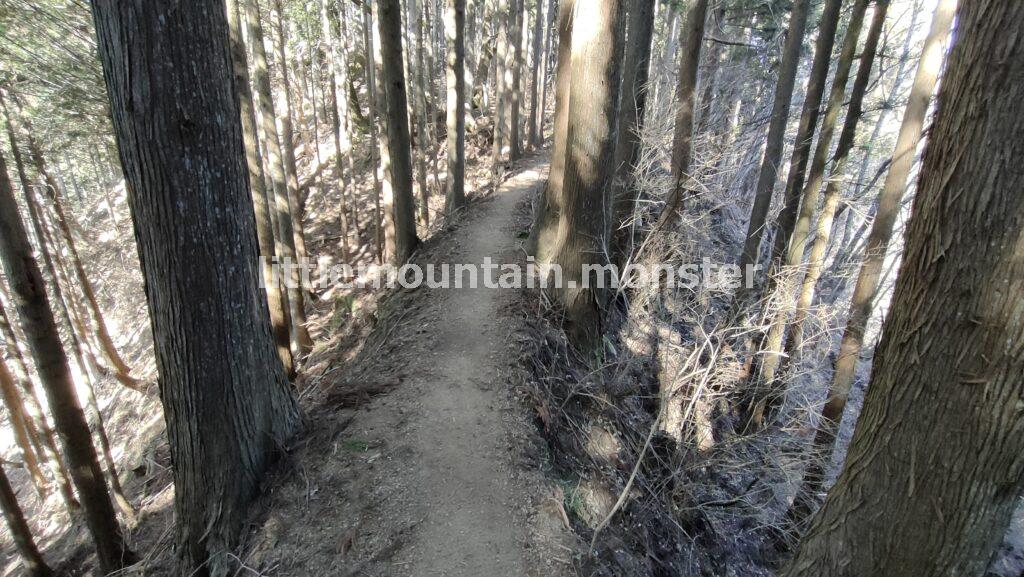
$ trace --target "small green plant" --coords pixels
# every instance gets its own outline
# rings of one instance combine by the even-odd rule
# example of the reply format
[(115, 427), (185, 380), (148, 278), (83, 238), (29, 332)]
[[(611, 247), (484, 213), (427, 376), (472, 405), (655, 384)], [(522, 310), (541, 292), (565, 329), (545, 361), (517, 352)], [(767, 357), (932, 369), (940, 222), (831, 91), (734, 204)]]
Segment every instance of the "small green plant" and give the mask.
[(365, 452), (369, 450), (370, 446), (369, 442), (358, 439), (347, 439), (341, 443), (342, 450), (343, 449), (350, 452)]
[(582, 497), (579, 492), (579, 483), (566, 480), (558, 480), (557, 482), (562, 489), (563, 497), (563, 506), (567, 513), (579, 519), (584, 519), (584, 503)]

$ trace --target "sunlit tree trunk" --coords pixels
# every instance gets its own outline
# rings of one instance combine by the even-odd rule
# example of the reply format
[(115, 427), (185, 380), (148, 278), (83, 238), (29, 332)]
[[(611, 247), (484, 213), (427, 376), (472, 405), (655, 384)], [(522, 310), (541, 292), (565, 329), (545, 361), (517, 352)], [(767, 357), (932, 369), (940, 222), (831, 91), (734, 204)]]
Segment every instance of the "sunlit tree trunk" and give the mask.
[(551, 48), (553, 41), (555, 23), (557, 19), (557, 0), (540, 0), (546, 2), (546, 21), (544, 26), (545, 34), (542, 56), (542, 73), (540, 79), (540, 97), (538, 127), (538, 136), (540, 145), (544, 144), (545, 138), (544, 120), (547, 108), (550, 72), (551, 66)]
[[(903, 260), (881, 342), (877, 348), (871, 382), (842, 473), (830, 492), (786, 574), (790, 577), (836, 577), (872, 575), (899, 577), (982, 576), (1000, 545), (1024, 491), (1024, 419), (1020, 419), (1024, 389), (1024, 197), (1021, 193), (1024, 147), (1019, 139), (1024, 123), (1024, 44), (1006, 31), (1024, 28), (1024, 4), (985, 0), (964, 1), (957, 17), (956, 34), (940, 93), (935, 122), (925, 153)], [(953, 2), (940, 2), (936, 31), (947, 32)], [(937, 71), (941, 53), (925, 53), (924, 67)], [(997, 60), (1005, 65), (998, 77), (984, 71)]]
[(379, 113), (376, 72), (377, 68), (377, 55), (375, 49), (372, 2), (363, 2), (362, 17), (364, 22), (362, 27), (366, 62), (365, 69), (365, 78), (368, 95), (371, 170), (373, 183), (374, 217), (374, 244), (376, 257), (379, 263), (383, 263), (385, 258), (385, 239), (384, 216), (382, 212), (382, 183), (376, 168), (380, 165), (380, 143), (377, 120)]
[(382, 83), (385, 89), (384, 140), (388, 151), (385, 167), (391, 179), (394, 204), (391, 216), (395, 233), (394, 263), (405, 264), (421, 242), (416, 234), (415, 213), (415, 202), (412, 190), (412, 171), (410, 135), (408, 121), (408, 103), (403, 70), (401, 14), (401, 8), (398, 0), (378, 0), (381, 53)]
[(416, 89), (413, 93), (415, 115), (417, 122), (417, 136), (416, 141), (419, 151), (417, 166), (417, 181), (422, 202), (420, 213), (420, 218), (425, 227), (429, 227), (429, 192), (427, 182), (427, 162), (430, 155), (429, 144), (430, 136), (428, 132), (428, 115), (433, 123), (433, 114), (427, 91), (426, 77), (430, 75), (431, 71), (427, 66), (426, 51), (426, 44), (424, 36), (424, 19), (420, 9), (420, 3), (425, 12), (430, 0), (409, 0), (412, 11), (411, 18), (415, 19), (415, 23), (410, 22), (410, 26), (414, 26), (416, 39)]
[[(286, 168), (276, 124), (276, 114), (272, 95), (267, 57), (258, 0), (243, 0), (246, 24), (247, 41), (253, 57), (253, 78), (256, 89), (255, 100), (260, 110), (263, 140), (268, 152), (266, 165), (273, 186), (277, 218), (278, 236), (282, 250), (277, 256), (296, 262), (300, 256), (298, 250), (301, 225), (295, 219), (298, 212), (293, 193), (289, 189)], [(313, 347), (306, 325), (305, 296), (300, 280), (297, 267), (293, 267), (290, 285), (286, 287), (291, 321), (293, 352), (307, 354)]]
[(496, 47), (494, 61), (494, 110), (492, 156), (492, 173), (496, 183), (498, 177), (501, 163), (504, 157), (504, 150), (509, 141), (508, 118), (510, 114), (511, 92), (511, 82), (507, 68), (510, 53), (511, 15), (512, 6), (515, 0), (497, 0), (494, 16), (496, 21), (497, 33)]
[(275, 44), (277, 57), (281, 72), (281, 81), (285, 107), (284, 111), (279, 117), (281, 128), (280, 136), (287, 183), (289, 194), (295, 199), (293, 203), (295, 208), (293, 217), (297, 225), (296, 230), (296, 251), (300, 259), (307, 256), (304, 234), (302, 230), (303, 212), (303, 203), (298, 200), (298, 185), (293, 122), (293, 106), (291, 92), (290, 67), (291, 61), (287, 44), (286, 24), (281, 0), (273, 0), (273, 11), (276, 15), (276, 20), (271, 13), (271, 19), (276, 28), (277, 40)]
[(551, 262), (555, 249), (556, 236), (564, 204), (563, 191), (570, 98), (571, 54), (575, 0), (559, 0), (558, 50), (556, 72), (554, 127), (552, 151), (548, 179), (537, 208), (534, 222), (527, 244), (527, 252), (532, 255), (541, 263)]
[[(760, 368), (751, 375), (763, 390), (757, 392), (752, 417), (753, 425), (760, 427), (765, 421), (765, 411), (772, 413), (781, 403), (782, 392), (775, 381), (781, 358), (783, 336), (792, 306), (792, 269), (800, 264), (805, 248), (806, 228), (798, 244), (792, 241), (813, 140), (820, 111), (837, 31), (842, 0), (827, 0), (818, 26), (815, 53), (790, 162), (782, 209), (779, 215), (769, 269), (769, 280), (765, 286), (765, 293), (778, 292), (777, 300), (761, 299), (766, 303), (777, 303), (777, 310), (767, 312), (766, 316), (771, 319), (771, 325), (761, 345), (759, 354)], [(831, 134), (819, 140), (830, 140)], [(814, 211), (817, 206), (809, 206), (809, 210)], [(846, 78), (842, 78), (844, 90)]]
[[(73, 491), (68, 470), (57, 447), (56, 437), (46, 418), (42, 406), (29, 379), (28, 365), (22, 355), (15, 332), (5, 309), (1, 309), (0, 317), (8, 352), (15, 356), (15, 376), (22, 384), (33, 417), (43, 432), (45, 441), (51, 456), (51, 466), (57, 477), (62, 498), (69, 513), (74, 515), (79, 509), (80, 505)], [(28, 206), (37, 238), (41, 235), (30, 194), (32, 189), (11, 123), (7, 121), (6, 125), (11, 149), (25, 200)], [(48, 253), (42, 252), (48, 272), (53, 279), (54, 270)]]
[(11, 93), (15, 115), (3, 104), (8, 119), (21, 128), (32, 161), (39, 175), (43, 178), (47, 195), (54, 206), (62, 236), (69, 249), (69, 253), (76, 276), (87, 303), (94, 326), (94, 335), (105, 358), (114, 370), (114, 374), (122, 384), (135, 390), (141, 390), (142, 384), (130, 375), (131, 371), (117, 350), (110, 335), (91, 282), (81, 261), (61, 197), (62, 188), (51, 173), (41, 148), (33, 133), (33, 127), (29, 119), (24, 115), (16, 113), (20, 107), (15, 94)]
[(426, 106), (429, 111), (426, 134), (429, 153), (429, 162), (435, 189), (440, 190), (441, 186), (437, 161), (438, 157), (438, 139), (435, 135), (436, 129), (436, 115), (439, 108), (434, 79), (437, 69), (435, 65), (435, 49), (444, 52), (443, 46), (439, 49), (435, 47), (443, 45), (443, 30), (437, 36), (439, 28), (443, 28), (443, 24), (439, 27), (433, 25), (434, 21), (431, 16), (431, 2), (428, 0), (423, 3), (423, 20), (427, 31), (434, 30), (435, 35), (434, 42), (426, 42), (426, 69), (430, 72), (425, 75), (426, 89), (423, 96), (427, 102)]
[(464, 33), (466, 17), (466, 0), (446, 0), (444, 22), (447, 47), (446, 61), (447, 111), (447, 185), (445, 209), (449, 215), (465, 207), (466, 203), (465, 186), (465, 102), (466, 86), (464, 69), (465, 65), (465, 40)]
[(340, 243), (342, 262), (348, 263), (352, 252), (349, 243), (350, 231), (348, 197), (348, 175), (345, 169), (344, 158), (348, 148), (348, 133), (343, 129), (340, 108), (345, 106), (344, 83), (340, 81), (347, 72), (343, 72), (336, 53), (336, 43), (341, 42), (342, 38), (336, 38), (332, 22), (336, 16), (331, 13), (328, 0), (323, 0), (320, 4), (321, 31), (323, 38), (328, 71), (327, 96), (334, 147), (333, 157), (335, 176), (340, 186), (341, 205), (339, 209), (340, 217)]
[(509, 92), (510, 99), (508, 103), (509, 111), (506, 117), (509, 143), (509, 161), (519, 160), (523, 153), (521, 124), (522, 110), (522, 79), (525, 0), (511, 0), (511, 12), (509, 16), (509, 35), (511, 46), (507, 53), (506, 67), (507, 81), (512, 81)]
[(229, 25), (230, 45), (235, 85), (239, 97), (243, 138), (255, 216), (261, 261), (261, 271), (266, 293), (274, 338), (278, 354), (289, 377), (293, 379), (296, 373), (290, 345), (290, 313), (287, 300), (287, 295), (274, 275), (272, 261), (276, 255), (274, 230), (270, 198), (265, 183), (265, 176), (252, 93), (250, 85), (246, 50), (244, 45), (238, 0), (226, 0), (227, 21)]
[[(601, 307), (604, 296), (591, 277), (589, 287), (583, 285), (583, 265), (607, 265), (607, 227), (605, 215), (609, 190), (614, 174), (614, 158), (621, 79), (622, 45), (624, 38), (624, 0), (578, 0), (573, 28), (570, 93), (562, 210), (552, 262), (561, 266), (566, 286), (554, 292), (565, 309), (569, 333), (581, 348), (592, 349), (601, 342)], [(570, 281), (576, 281), (576, 288), (569, 287)]]
[(530, 104), (528, 124), (528, 143), (531, 148), (539, 148), (541, 144), (539, 126), (539, 89), (538, 84), (542, 79), (540, 75), (542, 67), (541, 63), (542, 59), (541, 51), (543, 38), (544, 20), (543, 0), (535, 0), (535, 17), (532, 35), (532, 66), (530, 72)]
[(105, 572), (114, 571), (133, 561), (134, 556), (125, 544), (110, 500), (85, 417), (77, 398), (68, 363), (50, 307), (42, 277), (35, 260), (14, 199), (5, 161), (0, 156), (0, 255), (18, 312), (22, 328), (35, 359), (38, 373), (47, 395), (54, 421), (70, 465), (70, 472), (84, 507), (86, 521), (96, 547), (100, 568)]
[[(23, 400), (12, 375), (8, 369), (4, 360), (0, 358), (0, 396), (7, 411), (15, 441), (22, 454), (23, 463), (31, 478), (34, 486), (41, 499), (45, 499), (48, 491), (46, 479), (40, 466), (35, 446), (39, 445), (38, 436), (27, 417), (23, 404)], [(34, 443), (32, 436), (37, 437)]]
[(941, 66), (943, 54), (942, 43), (949, 33), (957, 0), (940, 0), (930, 31), (923, 46), (921, 60), (913, 83), (888, 174), (878, 200), (878, 209), (873, 223), (852, 299), (850, 311), (835, 365), (835, 371), (823, 412), (823, 422), (838, 422), (843, 413), (848, 395), (853, 382), (867, 323), (872, 313), (875, 294), (879, 285), (886, 252), (892, 235), (901, 200), (904, 194), (918, 145), (922, 137), (922, 130)]
[[(151, 319), (161, 394), (174, 469), (177, 548), (183, 574), (223, 576), (236, 570), (228, 553), (233, 551), (264, 472), (301, 425), (301, 417), (274, 347), (267, 307), (258, 287), (257, 241), (238, 101), (234, 87), (225, 4), (217, 0), (199, 0), (186, 4), (160, 0), (129, 6), (115, 0), (98, 0), (92, 4), (100, 54), (133, 217)], [(189, 39), (189, 50), (180, 50), (181, 38)], [(143, 72), (159, 68), (159, 76)]]
[(24, 401), (23, 407), (25, 414), (26, 424), (37, 455), (41, 461), (50, 465), (59, 483), (67, 486), (62, 488), (62, 494), (66, 489), (66, 496), (73, 497), (66, 469), (63, 465), (57, 448), (55, 435), (48, 423), (41, 404), (29, 376), (29, 370), (7, 313), (5, 301), (9, 302), (4, 291), (0, 289), (0, 327), (0, 331), (3, 335), (3, 341), (7, 351), (8, 367), (19, 390), (19, 395)]
[[(787, 345), (790, 359), (796, 359), (803, 351), (805, 322), (813, 300), (814, 290), (820, 276), (830, 238), (844, 171), (856, 137), (856, 131), (863, 112), (863, 104), (890, 1), (878, 0), (875, 5), (872, 21), (861, 54), (859, 67), (851, 93), (846, 119), (839, 137), (830, 169), (831, 178), (825, 185), (825, 192), (811, 248), (807, 258), (806, 272), (802, 280)], [(814, 208), (818, 203), (818, 198), (828, 160), (829, 148), (827, 143), (819, 142), (805, 188), (803, 203), (792, 243), (806, 244)], [(822, 137), (826, 136), (826, 128), (835, 123), (845, 95), (834, 88), (823, 123)], [(844, 46), (838, 71), (843, 72), (842, 59), (846, 57), (848, 46)], [(845, 43), (850, 44), (853, 25), (851, 19)], [(851, 50), (850, 59), (856, 48), (855, 44)], [(860, 9), (859, 4), (854, 7), (855, 11)], [(866, 5), (868, 0), (859, 0)]]
[(68, 269), (65, 265), (59, 240), (42, 201), (37, 202), (33, 195), (26, 195), (26, 200), (37, 236), (40, 251), (44, 256), (53, 280), (52, 286), (60, 319), (65, 326), (71, 346), (72, 355), (81, 378), (81, 389), (85, 389), (87, 410), (94, 423), (91, 428), (99, 445), (99, 454), (106, 469), (111, 495), (129, 524), (135, 525), (136, 514), (125, 494), (118, 476), (103, 418), (96, 401), (94, 388), (100, 366), (88, 343), (85, 316), (74, 296), (75, 292)]

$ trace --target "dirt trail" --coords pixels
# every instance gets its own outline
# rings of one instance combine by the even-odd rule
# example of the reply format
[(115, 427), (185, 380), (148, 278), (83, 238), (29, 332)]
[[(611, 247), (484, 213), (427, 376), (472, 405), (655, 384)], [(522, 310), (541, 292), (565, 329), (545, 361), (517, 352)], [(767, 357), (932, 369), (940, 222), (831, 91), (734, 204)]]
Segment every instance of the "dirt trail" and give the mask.
[[(443, 320), (428, 337), (433, 343), (429, 350), (431, 359), (437, 359), (435, 372), (411, 381), (422, 393), (420, 413), (409, 429), (419, 463), (412, 467), (424, 519), (415, 534), (413, 548), (407, 556), (410, 575), (480, 576), (485, 574), (507, 576), (526, 575), (522, 553), (523, 529), (514, 525), (516, 501), (525, 498), (512, 475), (502, 411), (505, 379), (501, 373), (508, 361), (500, 358), (507, 350), (507, 329), (502, 308), (507, 299), (502, 290), (480, 287), (475, 289), (435, 290), (427, 297), (439, 299), (438, 317)], [(517, 204), (541, 181), (537, 162), (505, 183), (486, 205), (482, 205), (458, 231), (459, 245), (450, 262), (482, 264), (487, 256), (497, 263), (510, 262), (508, 253), (516, 247), (514, 231), (510, 229)]]
[[(560, 492), (542, 471), (548, 458), (529, 411), (515, 394), (512, 375), (521, 352), (514, 339), (521, 322), (524, 292), (482, 287), (477, 288), (432, 289), (425, 286), (392, 294), (381, 306), (379, 320), (358, 361), (351, 364), (327, 355), (321, 375), (312, 377), (311, 386), (324, 397), (311, 412), (312, 430), (294, 455), (295, 473), (271, 491), (267, 512), (249, 541), (249, 565), (275, 569), (267, 574), (290, 576), (355, 575), (398, 577), (554, 577), (568, 573), (577, 542), (565, 526)], [(527, 158), (497, 192), (473, 203), (462, 220), (427, 243), (415, 260), (422, 263), (481, 264), (489, 257), (495, 263), (523, 262), (521, 242), (525, 200), (544, 181), (547, 164), (538, 158)]]

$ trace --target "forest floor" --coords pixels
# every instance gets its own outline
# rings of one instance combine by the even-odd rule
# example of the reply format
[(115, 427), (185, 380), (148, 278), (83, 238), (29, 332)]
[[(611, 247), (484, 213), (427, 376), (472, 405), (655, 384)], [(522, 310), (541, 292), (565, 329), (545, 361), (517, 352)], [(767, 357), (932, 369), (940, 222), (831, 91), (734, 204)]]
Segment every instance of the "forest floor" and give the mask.
[[(373, 330), (352, 362), (339, 371), (330, 372), (334, 363), (321, 361), (325, 377), (319, 379), (316, 359), (311, 360), (309, 411), (311, 430), (293, 454), (293, 464), (270, 492), (266, 515), (248, 539), (246, 565), (273, 575), (514, 576), (567, 574), (577, 549), (556, 490), (540, 469), (546, 449), (536, 433), (533, 416), (516, 393), (514, 364), (519, 356), (514, 337), (522, 312), (520, 291), (480, 288), (398, 290), (380, 300)], [(521, 219), (531, 194), (545, 181), (546, 162), (531, 156), (520, 163), (512, 177), (487, 197), (476, 197), (463, 218), (426, 242), (414, 260), (418, 263), (482, 264), (487, 256), (497, 263), (516, 263), (523, 260)]]

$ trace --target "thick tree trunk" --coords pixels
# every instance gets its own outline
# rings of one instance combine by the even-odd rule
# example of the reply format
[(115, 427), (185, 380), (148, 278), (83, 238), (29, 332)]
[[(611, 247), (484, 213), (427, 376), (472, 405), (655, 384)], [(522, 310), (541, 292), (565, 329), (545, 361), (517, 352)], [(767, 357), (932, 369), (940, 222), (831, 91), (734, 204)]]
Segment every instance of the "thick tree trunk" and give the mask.
[(21, 321), (22, 328), (35, 359), (38, 373), (47, 395), (54, 421), (70, 465), (70, 472), (84, 506), (86, 521), (95, 544), (101, 569), (105, 572), (117, 570), (134, 560), (134, 556), (125, 544), (106, 487), (84, 414), (78, 402), (67, 359), (61, 343), (40, 272), (32, 255), (32, 251), (15, 202), (5, 163), (0, 156), (0, 254)]
[(539, 202), (533, 226), (526, 247), (528, 253), (536, 257), (537, 263), (550, 263), (556, 249), (559, 222), (564, 205), (563, 188), (566, 160), (566, 150), (570, 100), (571, 52), (576, 0), (559, 0), (558, 54), (556, 68), (554, 126), (552, 152), (548, 180)]
[[(374, 31), (372, 36), (375, 85), (372, 91), (376, 108), (379, 128), (377, 178), (381, 185), (381, 199), (383, 218), (384, 261), (396, 263), (396, 251), (395, 200), (394, 186), (392, 181), (390, 152), (387, 142), (388, 109), (382, 47), (383, 42), (380, 32), (380, 4), (371, 0), (365, 3), (372, 6), (371, 19)], [(401, 67), (397, 73), (404, 78)], [(400, 29), (398, 33), (400, 39), (401, 35)], [(403, 111), (407, 119), (407, 112)]]
[[(293, 192), (289, 190), (286, 168), (276, 124), (277, 115), (275, 111), (271, 88), (268, 63), (260, 14), (258, 0), (241, 0), (244, 4), (244, 11), (248, 44), (253, 56), (253, 79), (256, 87), (255, 100), (260, 110), (263, 138), (268, 154), (266, 163), (273, 187), (279, 239), (282, 250), (277, 256), (296, 263), (300, 257), (298, 248), (301, 244), (301, 223), (296, 227), (298, 211)], [(297, 267), (293, 267), (287, 293), (290, 310), (293, 352), (305, 355), (312, 349), (312, 341), (306, 327), (305, 300), (304, 289), (301, 285)]]
[(671, 168), (674, 185), (655, 226), (654, 233), (666, 226), (670, 220), (677, 216), (690, 176), (695, 116), (695, 99), (701, 51), (704, 43), (704, 33), (709, 0), (695, 0), (688, 8), (685, 24), (685, 43), (680, 61), (677, 91), (677, 103), (671, 164)]
[(381, 41), (381, 69), (383, 73), (382, 83), (385, 89), (385, 145), (388, 151), (385, 168), (390, 176), (394, 205), (391, 216), (395, 233), (395, 245), (394, 262), (400, 265), (406, 263), (421, 242), (416, 234), (415, 213), (415, 201), (412, 190), (412, 171), (410, 135), (408, 121), (408, 102), (403, 71), (402, 46), (401, 8), (398, 0), (378, 0), (379, 14), (379, 29)]
[(620, 122), (614, 162), (616, 173), (616, 186), (614, 190), (613, 209), (612, 254), (617, 263), (621, 264), (621, 259), (630, 253), (632, 242), (631, 216), (635, 209), (637, 192), (634, 183), (634, 172), (641, 153), (641, 137), (645, 119), (654, 22), (654, 3), (647, 0), (633, 0), (629, 7), (628, 42), (624, 59), (620, 109)]
[(178, 551), (184, 574), (222, 576), (234, 570), (230, 556), (264, 471), (301, 425), (301, 417), (274, 347), (268, 310), (258, 286), (257, 240), (237, 96), (234, 89), (225, 6), (220, 0), (198, 0), (186, 4), (159, 0), (131, 6), (114, 0), (98, 0), (92, 4), (98, 40), (144, 276), (174, 471)]
[(446, 0), (444, 19), (445, 34), (447, 43), (446, 65), (446, 75), (447, 97), (446, 101), (447, 117), (447, 186), (445, 207), (446, 213), (450, 215), (466, 206), (465, 183), (465, 100), (466, 86), (464, 69), (465, 65), (465, 0)]
[[(785, 134), (809, 9), (809, 0), (794, 0), (775, 91), (766, 143), (755, 190), (754, 199), (743, 249), (739, 259), (740, 270), (746, 271), (748, 266), (756, 264), (759, 258), (761, 242), (783, 152)], [(746, 291), (741, 289), (735, 298), (734, 311), (745, 305)]]
[(853, 382), (867, 323), (872, 313), (875, 293), (879, 284), (887, 250), (915, 156), (943, 57), (943, 41), (948, 36), (957, 2), (953, 0), (940, 0), (930, 31), (923, 47), (921, 59), (910, 94), (888, 174), (878, 200), (878, 209), (873, 223), (852, 299), (850, 311), (835, 365), (835, 370), (823, 414), (823, 421), (837, 422), (841, 419), (849, 392)]
[[(1024, 421), (1020, 415), (1024, 388), (1024, 209), (1024, 179), (1019, 168), (1024, 162), (1024, 82), (1024, 43), (1008, 31), (1024, 28), (1024, 3), (976, 0), (962, 3), (957, 19), (956, 37), (942, 85), (933, 132), (926, 150), (903, 260), (868, 391), (843, 472), (814, 521), (786, 575), (824, 577), (883, 575), (894, 577), (982, 576), (1001, 542), (1024, 490)], [(949, 28), (951, 1), (940, 4), (935, 28), (941, 38)], [(941, 54), (926, 52), (922, 68), (937, 72)], [(1002, 62), (1001, 74), (991, 75), (989, 66)]]
[[(10, 531), (16, 548), (27, 573), (31, 577), (48, 577), (53, 574), (51, 570), (42, 557), (36, 545), (23, 512), (19, 505), (15, 494), (4, 470), (0, 466), (0, 506)], [(2, 363), (0, 365), (0, 372), (4, 371)]]
[[(624, 40), (624, 0), (578, 0), (573, 32), (570, 91), (563, 200), (553, 262), (561, 267), (567, 285), (554, 292), (565, 309), (569, 332), (575, 342), (586, 351), (601, 343), (601, 309), (604, 297), (594, 278), (583, 279), (583, 265), (607, 265), (607, 228), (605, 213), (610, 186), (614, 176), (614, 158), (621, 80), (622, 44)], [(576, 280), (575, 289), (569, 285)]]
[(497, 33), (496, 47), (494, 61), (494, 111), (492, 153), (492, 173), (496, 185), (509, 134), (507, 118), (510, 114), (511, 88), (507, 67), (510, 51), (509, 40), (512, 15), (510, 11), (515, 0), (497, 0), (494, 17), (496, 21)]
[(296, 370), (290, 347), (291, 321), (286, 292), (282, 289), (280, 281), (273, 276), (273, 260), (276, 255), (274, 229), (271, 213), (271, 205), (265, 181), (263, 159), (260, 149), (253, 97), (249, 80), (247, 56), (242, 34), (241, 15), (237, 0), (226, 0), (227, 16), (235, 87), (239, 97), (243, 138), (256, 224), (261, 260), (261, 270), (277, 352), (290, 379), (295, 377)]

